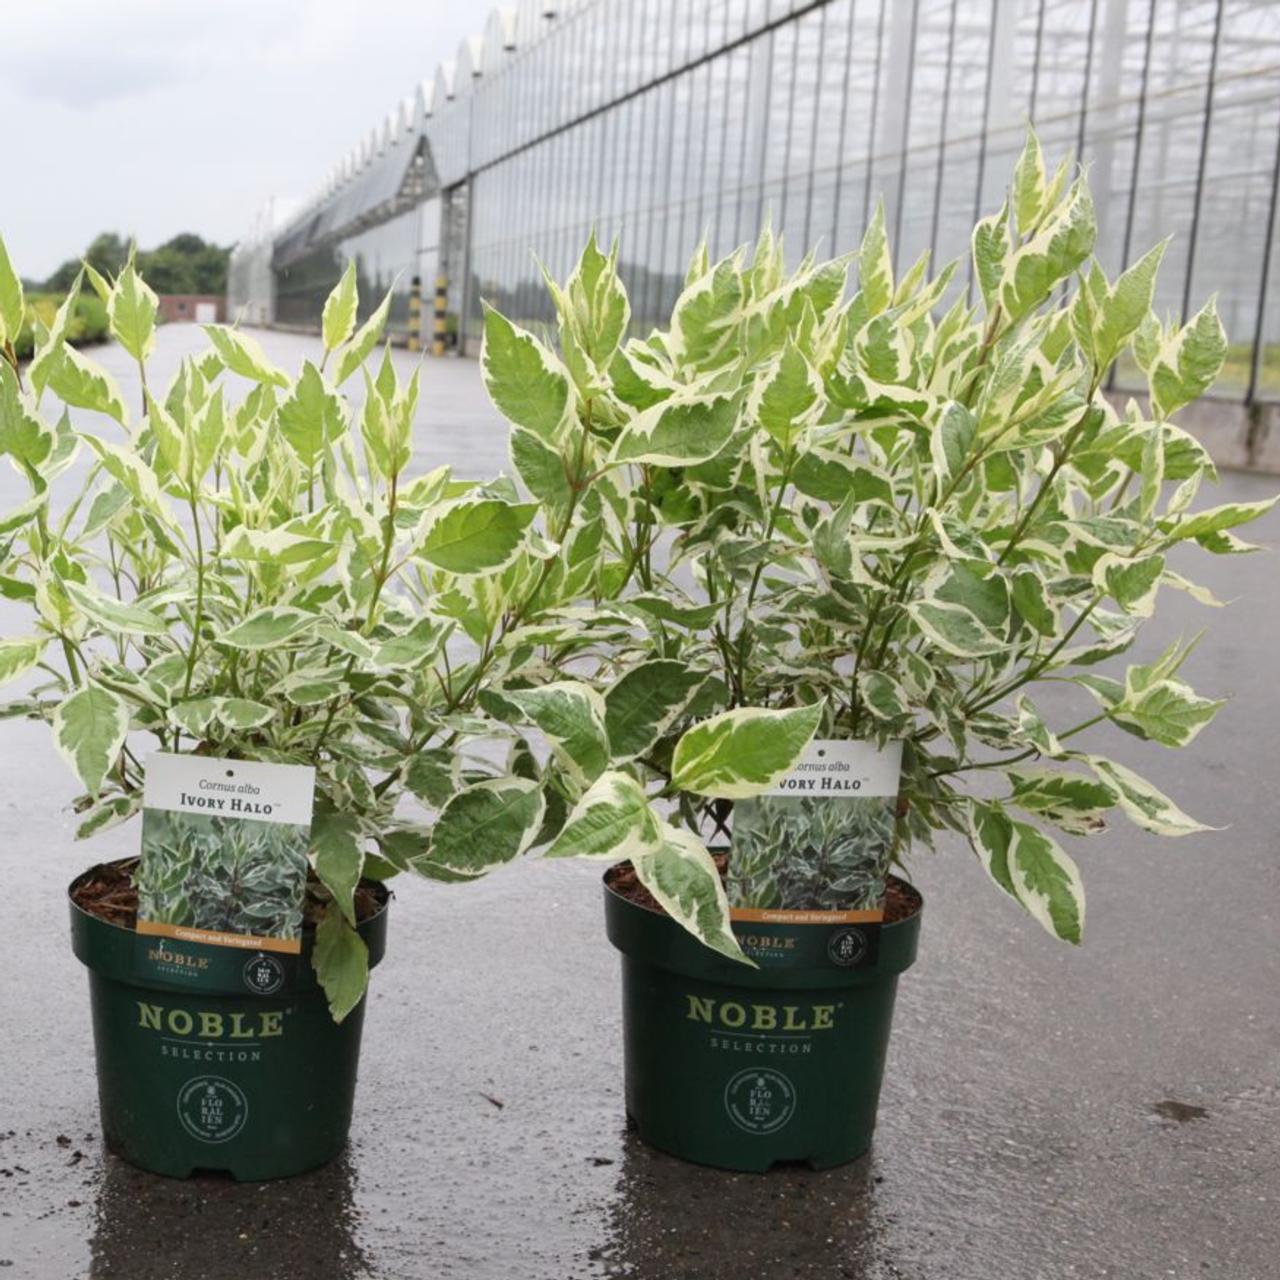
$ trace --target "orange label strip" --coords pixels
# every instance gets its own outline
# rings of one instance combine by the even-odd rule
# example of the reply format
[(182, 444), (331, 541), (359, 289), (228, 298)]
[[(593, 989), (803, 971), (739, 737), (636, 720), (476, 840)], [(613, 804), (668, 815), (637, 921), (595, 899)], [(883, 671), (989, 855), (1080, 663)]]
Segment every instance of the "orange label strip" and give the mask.
[(827, 924), (873, 923), (883, 921), (885, 911), (881, 908), (853, 910), (781, 910), (732, 907), (729, 912), (731, 921), (779, 924)]
[(301, 938), (289, 939), (263, 937), (195, 928), (191, 927), (138, 920), (136, 927), (137, 933), (149, 936), (169, 937), (178, 940), (257, 951), (269, 951), (292, 954), (300, 954), (302, 947)]

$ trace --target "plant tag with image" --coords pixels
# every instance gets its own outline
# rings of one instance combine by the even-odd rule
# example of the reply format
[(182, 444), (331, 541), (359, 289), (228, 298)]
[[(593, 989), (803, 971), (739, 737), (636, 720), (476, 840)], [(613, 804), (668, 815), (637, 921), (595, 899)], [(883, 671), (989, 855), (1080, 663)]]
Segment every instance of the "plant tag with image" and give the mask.
[(151, 977), (175, 985), (273, 995), (291, 986), (301, 948), (315, 775), (310, 767), (156, 752), (146, 762), (141, 854), (135, 878), (138, 894), (138, 967)]
[(893, 847), (902, 746), (900, 742), (882, 746), (863, 740), (813, 740), (794, 769), (758, 796), (734, 805), (731, 853), (726, 885), (732, 920), (774, 924), (876, 924), (884, 918), (883, 900)]

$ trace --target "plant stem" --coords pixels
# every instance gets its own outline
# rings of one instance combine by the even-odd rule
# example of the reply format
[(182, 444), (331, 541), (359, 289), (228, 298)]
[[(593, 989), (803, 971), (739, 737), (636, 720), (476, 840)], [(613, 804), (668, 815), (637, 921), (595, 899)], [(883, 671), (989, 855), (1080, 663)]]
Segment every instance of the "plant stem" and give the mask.
[[(763, 557), (755, 568), (747, 595), (743, 615), (743, 624), (738, 636), (737, 651), (737, 685), (739, 701), (743, 695), (746, 685), (745, 670), (750, 644), (750, 615), (764, 570), (766, 561)], [(796, 459), (795, 443), (789, 443), (787, 447), (777, 493), (767, 518), (763, 539), (766, 546), (770, 544), (781, 512)]]
[(1030, 668), (1015, 680), (1006, 684), (975, 703), (966, 705), (962, 709), (965, 715), (972, 715), (999, 701), (1026, 684), (1036, 679), (1039, 675), (1067, 645), (1102, 599), (1103, 593), (1098, 591), (1051, 650), (1041, 658), (1035, 661)]
[[(952, 767), (930, 772), (927, 776), (931, 779), (971, 771), (1006, 767), (1043, 754), (1036, 747), (1031, 747), (1011, 757), (981, 762), (960, 764)], [(1108, 712), (1104, 711), (1057, 735), (1058, 740), (1062, 741), (1074, 736), (1100, 722), (1108, 718)]]
[[(379, 568), (373, 583), (369, 606), (361, 634), (366, 634), (372, 630), (381, 593), (387, 579), (391, 552), (395, 536), (395, 520), (397, 505), (397, 477), (393, 473), (388, 483), (388, 508), (385, 520), (383, 543)], [(325, 719), (313, 749), (313, 759), (317, 759), (340, 707), (350, 702), (350, 695), (339, 694), (330, 700)], [(344, 672), (343, 683), (348, 685), (357, 659), (353, 653), (348, 659)]]
[(192, 628), (191, 646), (188, 656), (183, 691), (184, 699), (189, 696), (192, 683), (201, 630), (203, 623), (204, 585), (205, 572), (202, 535), (194, 482), (189, 491), (189, 506), (192, 516), (195, 542), (196, 602)]

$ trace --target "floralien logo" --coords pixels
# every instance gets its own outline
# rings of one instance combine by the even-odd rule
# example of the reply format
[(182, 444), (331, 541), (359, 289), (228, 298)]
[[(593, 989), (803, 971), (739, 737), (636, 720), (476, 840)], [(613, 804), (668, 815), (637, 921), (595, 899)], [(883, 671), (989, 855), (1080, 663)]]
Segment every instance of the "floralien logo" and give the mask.
[(267, 995), (272, 994), (281, 988), (285, 979), (285, 968), (278, 958), (267, 953), (258, 953), (249, 959), (243, 969), (243, 979), (247, 988), (256, 994)]
[(857, 964), (866, 954), (868, 947), (868, 941), (864, 931), (856, 928), (846, 928), (834, 932), (829, 939), (827, 949), (829, 957), (833, 963), (841, 967), (851, 967)]
[(738, 1127), (751, 1134), (762, 1135), (773, 1133), (785, 1126), (795, 1113), (797, 1098), (795, 1087), (787, 1077), (774, 1069), (752, 1067), (739, 1072), (730, 1079), (724, 1091), (724, 1104), (730, 1118)]
[(221, 1143), (231, 1139), (242, 1130), (248, 1118), (249, 1106), (243, 1091), (231, 1081), (219, 1076), (206, 1075), (192, 1078), (183, 1084), (177, 1096), (177, 1111), (182, 1127), (194, 1138), (205, 1143)]

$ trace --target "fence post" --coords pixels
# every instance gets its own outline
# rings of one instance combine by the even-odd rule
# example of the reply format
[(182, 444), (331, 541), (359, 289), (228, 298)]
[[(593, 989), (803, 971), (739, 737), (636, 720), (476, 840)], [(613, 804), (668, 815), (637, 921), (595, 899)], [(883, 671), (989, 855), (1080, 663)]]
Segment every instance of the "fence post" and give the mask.
[(446, 275), (437, 275), (436, 281), (433, 320), (433, 335), (432, 352), (433, 356), (443, 356), (445, 351), (448, 280)]
[(407, 349), (411, 352), (421, 351), (422, 345), (421, 313), (422, 309), (421, 288), (421, 278), (416, 275), (412, 278), (408, 301), (408, 328)]

